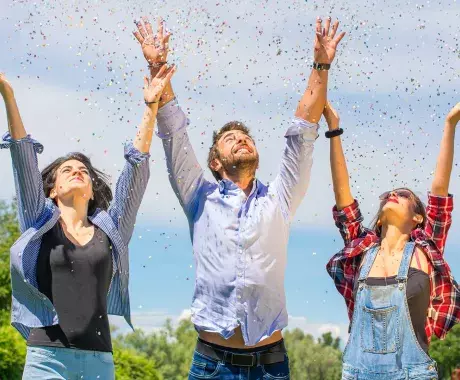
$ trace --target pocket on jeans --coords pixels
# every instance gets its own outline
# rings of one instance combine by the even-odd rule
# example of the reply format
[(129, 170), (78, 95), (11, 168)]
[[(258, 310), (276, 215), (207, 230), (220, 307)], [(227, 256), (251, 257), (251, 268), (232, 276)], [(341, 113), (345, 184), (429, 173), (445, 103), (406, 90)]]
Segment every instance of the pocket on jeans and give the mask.
[(267, 379), (280, 380), (287, 380), (290, 378), (289, 371), (289, 363), (287, 355), (285, 355), (285, 361), (281, 362), (262, 366), (262, 370), (264, 377), (262, 378)]
[(195, 353), (192, 362), (189, 374), (193, 380), (193, 378), (200, 379), (211, 379), (218, 375), (220, 369), (221, 363), (215, 360), (204, 356), (197, 353)]
[(392, 306), (378, 309), (371, 309), (363, 306), (363, 314), (361, 330), (361, 344), (362, 348), (365, 352), (381, 354), (388, 353), (395, 353), (399, 345), (399, 334), (398, 311), (398, 306)]

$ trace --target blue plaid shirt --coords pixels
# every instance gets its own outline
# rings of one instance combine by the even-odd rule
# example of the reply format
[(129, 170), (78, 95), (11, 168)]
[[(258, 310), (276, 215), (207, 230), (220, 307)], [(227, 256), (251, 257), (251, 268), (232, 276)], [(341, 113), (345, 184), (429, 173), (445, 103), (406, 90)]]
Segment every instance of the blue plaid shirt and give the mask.
[[(27, 339), (31, 328), (55, 325), (59, 323), (59, 319), (52, 303), (45, 295), (38, 290), (36, 267), (42, 236), (56, 224), (60, 216), (60, 211), (50, 198), (46, 198), (44, 194), (41, 174), (38, 168), (37, 153), (43, 152), (43, 145), (28, 137), (18, 140), (13, 140), (9, 134), (4, 134), (0, 148), (9, 148), (11, 153), (18, 206), (18, 219), (22, 235), (11, 248), (12, 315), (11, 320), (13, 326)], [(129, 272), (128, 245), (133, 232), (136, 215), (149, 179), (149, 154), (141, 153), (130, 143), (125, 146), (125, 154), (126, 164), (117, 182), (113, 201), (107, 211), (99, 210), (89, 217), (90, 221), (106, 233), (111, 242), (113, 267), (111, 284), (108, 295), (108, 314), (122, 315), (131, 327), (130, 306), (128, 290)]]

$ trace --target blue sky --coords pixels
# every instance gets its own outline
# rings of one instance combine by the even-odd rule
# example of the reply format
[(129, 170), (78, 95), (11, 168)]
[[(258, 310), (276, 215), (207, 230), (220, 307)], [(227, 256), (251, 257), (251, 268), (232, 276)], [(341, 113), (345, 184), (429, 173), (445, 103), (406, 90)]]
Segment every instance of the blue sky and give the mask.
[[(89, 0), (76, 2), (60, 1), (31, 2), (7, 0), (0, 2), (0, 69), (12, 80), (26, 127), (31, 134), (46, 146), (39, 162), (41, 167), (57, 156), (72, 150), (80, 150), (90, 155), (94, 163), (115, 179), (123, 164), (122, 144), (133, 136), (143, 110), (141, 87), (146, 65), (130, 32), (134, 29), (133, 19), (142, 15), (162, 15), (173, 32), (171, 42), (174, 52), (169, 59), (179, 66), (173, 85), (182, 106), (189, 114), (191, 123), (189, 132), (200, 162), (204, 165), (213, 130), (232, 119), (240, 119), (252, 128), (261, 156), (260, 179), (267, 182), (276, 174), (283, 145), (282, 137), (306, 84), (310, 69), (315, 16), (332, 14), (341, 21), (341, 30), (347, 31), (330, 73), (329, 96), (339, 112), (345, 133), (343, 139), (352, 180), (353, 193), (360, 201), (368, 223), (375, 211), (378, 194), (392, 187), (406, 185), (424, 194), (429, 188), (442, 131), (442, 120), (452, 105), (459, 101), (459, 1), (425, 2), (373, 1), (195, 1), (188, 5), (178, 0), (163, 1)], [(148, 330), (158, 328), (168, 316), (176, 320), (186, 314), (192, 296), (194, 268), (186, 221), (169, 186), (160, 141), (154, 140), (151, 151), (151, 178), (131, 244), (131, 296), (135, 324)], [(295, 218), (289, 247), (286, 289), (291, 323), (316, 335), (328, 328), (344, 337), (347, 321), (344, 304), (324, 270), (328, 258), (341, 247), (340, 238), (332, 223), (331, 210), (333, 203), (329, 166), (329, 146), (322, 136), (315, 144), (314, 163), (309, 191)], [(446, 255), (456, 276), (460, 276), (459, 214), (456, 210)], [(13, 181), (7, 153), (3, 151), (0, 173), (5, 183), (0, 189), (0, 199), (10, 200), (13, 194)], [(450, 190), (455, 194), (460, 184), (457, 141), (457, 152)], [(0, 123), (6, 131), (5, 112), (0, 109)]]

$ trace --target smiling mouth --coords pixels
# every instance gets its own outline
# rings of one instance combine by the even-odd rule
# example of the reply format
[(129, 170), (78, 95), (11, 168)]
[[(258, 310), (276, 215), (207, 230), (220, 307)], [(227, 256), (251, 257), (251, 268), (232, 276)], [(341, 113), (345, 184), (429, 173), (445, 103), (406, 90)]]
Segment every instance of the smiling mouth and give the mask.
[(70, 182), (74, 181), (78, 181), (83, 182), (83, 179), (79, 178), (80, 177), (76, 177), (70, 180), (72, 181)]
[(399, 203), (396, 199), (392, 198), (391, 198), (387, 201), (390, 202), (394, 203), (399, 204)]
[(242, 151), (246, 151), (246, 153), (252, 153), (252, 151), (248, 148), (250, 147), (244, 146), (240, 147), (234, 152), (237, 153)]

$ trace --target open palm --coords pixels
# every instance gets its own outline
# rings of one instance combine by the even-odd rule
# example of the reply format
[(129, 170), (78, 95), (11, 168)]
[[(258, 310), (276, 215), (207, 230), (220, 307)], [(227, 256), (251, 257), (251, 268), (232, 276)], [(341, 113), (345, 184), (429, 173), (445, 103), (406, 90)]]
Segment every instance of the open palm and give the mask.
[(133, 33), (140, 44), (144, 56), (149, 63), (150, 64), (161, 63), (166, 62), (168, 53), (168, 43), (171, 34), (169, 33), (164, 34), (164, 24), (161, 18), (158, 19), (158, 29), (155, 35), (152, 29), (152, 26), (146, 17), (142, 17), (142, 21), (135, 21), (138, 30)]
[(338, 29), (339, 23), (338, 21), (335, 21), (331, 28), (330, 26), (331, 20), (329, 16), (325, 22), (324, 29), (322, 26), (322, 21), (318, 16), (316, 23), (316, 35), (314, 45), (314, 58), (315, 62), (322, 63), (330, 64), (334, 59), (336, 53), (336, 49), (339, 43), (345, 35), (345, 32), (342, 32), (336, 35)]
[(174, 74), (176, 70), (176, 66), (174, 65), (168, 68), (166, 65), (163, 65), (157, 74), (153, 78), (151, 75), (150, 79), (146, 77), (144, 79), (144, 99), (146, 103), (157, 103), (159, 100), (164, 89), (171, 79)]

